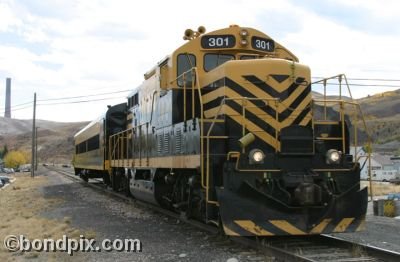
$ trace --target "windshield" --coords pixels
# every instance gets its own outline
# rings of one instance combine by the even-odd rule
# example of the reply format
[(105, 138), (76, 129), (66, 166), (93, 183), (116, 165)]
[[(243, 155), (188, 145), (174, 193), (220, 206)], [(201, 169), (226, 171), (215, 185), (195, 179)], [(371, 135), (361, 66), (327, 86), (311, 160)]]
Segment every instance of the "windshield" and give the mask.
[(204, 69), (206, 72), (211, 70), (224, 63), (230, 60), (234, 60), (234, 56), (229, 54), (205, 54), (204, 59)]

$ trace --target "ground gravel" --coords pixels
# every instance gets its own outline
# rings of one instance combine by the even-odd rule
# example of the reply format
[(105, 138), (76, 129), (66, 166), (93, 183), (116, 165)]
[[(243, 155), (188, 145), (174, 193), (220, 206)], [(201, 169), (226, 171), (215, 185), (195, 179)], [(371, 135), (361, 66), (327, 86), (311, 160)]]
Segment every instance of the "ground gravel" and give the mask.
[(134, 203), (126, 203), (122, 201), (100, 193), (90, 188), (84, 187), (80, 183), (75, 183), (55, 173), (49, 177), (49, 185), (42, 188), (43, 195), (49, 198), (62, 197), (65, 202), (41, 214), (49, 219), (62, 219), (69, 218), (73, 227), (78, 228), (84, 232), (94, 232), (94, 238), (98, 242), (104, 239), (123, 239), (128, 238), (141, 240), (142, 246), (142, 252), (138, 253), (116, 252), (108, 252), (79, 254), (78, 260), (87, 261), (267, 261), (272, 260), (259, 252), (235, 244), (221, 236), (202, 231), (182, 223), (178, 220), (154, 212)]
[[(98, 243), (105, 239), (139, 239), (142, 244), (142, 251), (138, 253), (129, 252), (104, 252), (88, 253), (80, 252), (72, 257), (62, 255), (63, 261), (227, 261), (231, 262), (242, 261), (272, 261), (274, 260), (257, 251), (235, 244), (223, 237), (205, 232), (182, 223), (178, 220), (166, 216), (147, 209), (143, 206), (135, 203), (124, 202), (72, 181), (54, 172), (47, 171), (42, 173), (47, 182), (37, 186), (40, 197), (53, 202), (50, 206), (40, 211), (38, 215), (46, 219), (42, 221), (59, 221), (60, 224), (64, 224), (89, 238), (95, 239)], [(335, 234), (335, 236), (400, 252), (400, 220), (390, 218), (373, 216), (369, 210), (365, 232)], [(32, 261), (51, 261), (55, 259), (51, 254), (47, 257), (41, 254), (40, 256), (21, 256), (21, 261), (28, 259)], [(69, 234), (70, 230), (64, 233)]]

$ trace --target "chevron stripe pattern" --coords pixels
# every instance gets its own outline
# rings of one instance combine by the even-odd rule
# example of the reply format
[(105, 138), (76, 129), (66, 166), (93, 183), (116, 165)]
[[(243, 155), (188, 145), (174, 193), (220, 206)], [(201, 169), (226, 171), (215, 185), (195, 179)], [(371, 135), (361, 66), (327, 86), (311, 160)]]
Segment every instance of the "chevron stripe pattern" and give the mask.
[(299, 235), (322, 234), (334, 232), (354, 232), (363, 230), (365, 221), (365, 217), (353, 218), (355, 217), (350, 217), (337, 220), (334, 220), (330, 218), (323, 219), (319, 224), (313, 225), (313, 228), (304, 229), (305, 225), (297, 225), (294, 221), (282, 220), (269, 220), (258, 222), (251, 220), (234, 220), (232, 224), (224, 225), (224, 230), (227, 235), (236, 236), (263, 236), (286, 235)]
[[(285, 127), (291, 125), (308, 125), (311, 120), (311, 113), (310, 109), (311, 101), (311, 86), (305, 83), (305, 77), (297, 77), (293, 82), (288, 75), (271, 75), (270, 81), (264, 81), (255, 75), (241, 75), (236, 79), (225, 76), (202, 88), (202, 97), (204, 111), (206, 118), (212, 118), (217, 115), (225, 115), (240, 125), (245, 125), (248, 132), (252, 132), (259, 138), (274, 149), (280, 150), (280, 143), (276, 138), (276, 132)], [(245, 117), (243, 117), (243, 106), (245, 109)], [(244, 98), (258, 99), (260, 100), (249, 100)], [(273, 100), (278, 98), (279, 102)]]

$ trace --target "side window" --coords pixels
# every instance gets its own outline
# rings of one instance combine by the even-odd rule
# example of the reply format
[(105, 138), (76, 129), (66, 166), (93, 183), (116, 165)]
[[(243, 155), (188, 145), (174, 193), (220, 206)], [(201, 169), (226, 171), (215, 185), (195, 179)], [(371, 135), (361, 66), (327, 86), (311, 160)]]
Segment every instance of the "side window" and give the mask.
[(85, 141), (83, 142), (82, 142), (78, 145), (79, 149), (79, 153), (83, 153), (87, 152), (86, 143), (86, 141)]
[(189, 70), (194, 67), (196, 66), (196, 58), (193, 54), (189, 54), (187, 53), (185, 54), (179, 54), (177, 58), (177, 68), (178, 86), (182, 86), (191, 87), (195, 82), (195, 78)]
[(139, 104), (139, 100), (138, 93), (136, 93), (136, 94), (132, 96), (129, 98), (128, 99), (128, 107), (130, 108), (135, 106)]
[(97, 136), (94, 136), (88, 140), (88, 147), (87, 151), (91, 151), (94, 150), (99, 149), (100, 145), (99, 135), (95, 135)]
[(225, 54), (205, 54), (204, 59), (204, 70), (208, 72), (209, 71), (226, 62), (230, 60), (234, 60), (234, 56), (233, 55)]
[(129, 97), (128, 100), (128, 108), (134, 107), (133, 106), (133, 97)]

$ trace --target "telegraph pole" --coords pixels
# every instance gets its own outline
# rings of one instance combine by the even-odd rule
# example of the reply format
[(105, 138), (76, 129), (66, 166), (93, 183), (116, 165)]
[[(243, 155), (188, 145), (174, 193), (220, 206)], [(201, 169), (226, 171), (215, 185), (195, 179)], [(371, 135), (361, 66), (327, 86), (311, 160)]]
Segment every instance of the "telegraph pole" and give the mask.
[(34, 100), (33, 111), (32, 128), (32, 146), (31, 163), (31, 177), (33, 178), (35, 174), (35, 145), (36, 129), (35, 125), (36, 115), (36, 93), (34, 93)]
[(38, 144), (37, 146), (38, 142), (38, 128), (40, 127), (36, 127), (35, 132), (35, 171), (37, 171), (38, 165)]

